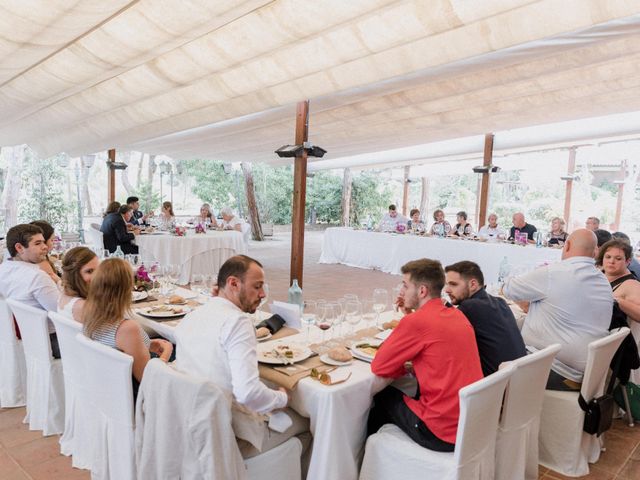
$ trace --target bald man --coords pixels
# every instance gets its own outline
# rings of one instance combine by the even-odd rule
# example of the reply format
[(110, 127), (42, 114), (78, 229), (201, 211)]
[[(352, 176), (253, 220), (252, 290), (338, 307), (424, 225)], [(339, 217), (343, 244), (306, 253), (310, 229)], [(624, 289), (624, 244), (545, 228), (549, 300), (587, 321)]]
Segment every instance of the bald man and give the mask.
[(612, 291), (604, 275), (596, 269), (594, 259), (597, 247), (596, 237), (592, 231), (585, 229), (578, 229), (569, 236), (564, 244), (561, 262), (539, 268), (525, 275), (506, 279), (503, 289), (505, 296), (515, 301), (529, 302), (529, 310), (522, 329), (522, 335), (529, 351), (536, 351), (558, 342), (562, 348), (554, 361), (547, 388), (554, 390), (578, 390), (584, 373), (588, 344), (607, 335), (612, 313), (613, 303)]
[(512, 215), (512, 221), (513, 225), (510, 230), (509, 237), (510, 240), (515, 240), (515, 233), (518, 232), (527, 234), (529, 242), (534, 242), (534, 233), (538, 230), (534, 225), (526, 223), (524, 213), (518, 212)]

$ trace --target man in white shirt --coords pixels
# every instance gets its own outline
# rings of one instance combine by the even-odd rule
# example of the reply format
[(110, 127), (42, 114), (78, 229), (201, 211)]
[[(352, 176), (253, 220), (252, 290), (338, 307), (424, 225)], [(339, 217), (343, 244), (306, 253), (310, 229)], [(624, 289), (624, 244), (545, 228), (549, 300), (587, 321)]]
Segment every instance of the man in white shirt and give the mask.
[(379, 231), (386, 232), (388, 231), (395, 232), (398, 224), (402, 224), (407, 225), (409, 219), (398, 213), (396, 206), (393, 204), (388, 207), (388, 213), (385, 214), (381, 220), (378, 229)]
[(540, 268), (523, 276), (507, 278), (503, 290), (506, 297), (516, 301), (529, 302), (528, 313), (522, 329), (522, 335), (526, 345), (540, 350), (553, 343), (560, 343), (562, 348), (554, 361), (547, 388), (555, 390), (578, 390), (585, 370), (588, 344), (607, 335), (613, 309), (613, 297), (610, 285), (603, 274), (595, 268), (596, 237), (592, 231), (585, 229), (577, 229), (567, 239), (563, 247), (562, 261)]
[[(59, 295), (59, 291), (54, 281), (37, 265), (45, 260), (48, 250), (42, 231), (39, 227), (29, 224), (21, 224), (13, 227), (7, 232), (6, 240), (7, 248), (12, 258), (5, 259), (0, 266), (0, 295), (6, 298), (15, 300), (39, 309), (50, 311), (57, 311), (57, 302)], [(54, 325), (49, 320), (49, 331), (53, 358), (61, 358)]]
[[(218, 295), (206, 304), (187, 315), (176, 328), (177, 352), (177, 365), (180, 370), (208, 379), (214, 383), (237, 402), (260, 414), (266, 414), (286, 407), (289, 399), (286, 389), (272, 390), (261, 382), (259, 377), (256, 347), (257, 343), (255, 329), (248, 314), (254, 313), (264, 297), (264, 272), (260, 263), (244, 254), (230, 258), (222, 266), (218, 275)], [(271, 449), (292, 437), (309, 431), (309, 422), (290, 409), (285, 410), (294, 423), (282, 433), (269, 430), (265, 424), (262, 451)], [(260, 452), (240, 442), (241, 450), (245, 458)]]
[(482, 239), (493, 241), (497, 240), (500, 238), (506, 238), (506, 232), (503, 228), (499, 227), (497, 222), (498, 218), (497, 214), (493, 213), (488, 216), (488, 224), (481, 227), (477, 235)]

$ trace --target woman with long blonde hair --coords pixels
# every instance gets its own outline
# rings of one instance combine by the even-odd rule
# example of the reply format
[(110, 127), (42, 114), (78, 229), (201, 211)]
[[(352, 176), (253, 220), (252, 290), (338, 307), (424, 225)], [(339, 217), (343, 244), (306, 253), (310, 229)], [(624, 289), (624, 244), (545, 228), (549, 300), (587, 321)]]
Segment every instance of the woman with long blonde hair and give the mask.
[[(173, 348), (172, 344), (166, 340), (156, 339), (150, 340), (147, 334), (137, 322), (130, 319), (133, 287), (133, 272), (130, 266), (126, 261), (116, 258), (109, 258), (101, 263), (94, 275), (89, 288), (89, 292), (81, 316), (84, 326), (84, 333), (87, 337), (123, 352), (133, 357), (133, 376), (138, 383), (142, 380), (144, 369), (150, 358), (150, 352), (158, 355), (160, 359), (166, 361), (170, 358)], [(137, 389), (136, 381), (134, 382), (134, 396)]]
[(159, 222), (159, 226), (161, 230), (170, 230), (175, 224), (175, 217), (171, 201), (166, 201), (162, 203), (161, 212), (158, 218)]
[(86, 247), (75, 247), (68, 251), (65, 255), (62, 262), (62, 291), (58, 303), (58, 312), (72, 319), (80, 322), (82, 309), (88, 294), (89, 287), (94, 273), (97, 269), (99, 265), (99, 260), (96, 254), (90, 249)]

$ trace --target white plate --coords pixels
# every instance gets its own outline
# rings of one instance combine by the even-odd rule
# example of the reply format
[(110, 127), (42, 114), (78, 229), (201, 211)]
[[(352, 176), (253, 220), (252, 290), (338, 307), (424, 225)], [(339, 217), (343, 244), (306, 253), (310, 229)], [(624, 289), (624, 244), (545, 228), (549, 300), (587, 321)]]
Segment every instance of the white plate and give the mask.
[(328, 354), (324, 354), (319, 357), (322, 362), (328, 364), (328, 365), (339, 366), (344, 366), (349, 365), (351, 364), (353, 360), (352, 359), (348, 361), (344, 362), (335, 360), (331, 358), (330, 358)]
[[(312, 351), (309, 348), (297, 346), (286, 342), (280, 342), (276, 343), (262, 344), (258, 345), (257, 354), (258, 362), (277, 365), (284, 365), (299, 362), (308, 358), (312, 355)], [(278, 347), (283, 347), (287, 346), (294, 352), (293, 357), (289, 358), (282, 357), (275, 354), (273, 350), (285, 350)]]
[(273, 334), (269, 333), (265, 336), (261, 337), (257, 337), (257, 341), (259, 342), (263, 342), (271, 338)]
[(154, 307), (149, 307), (137, 309), (136, 312), (146, 317), (153, 318), (174, 318), (183, 316), (192, 311), (190, 307), (177, 306), (182, 310), (180, 313), (176, 313), (169, 311), (152, 311)]
[(133, 302), (137, 302), (145, 299), (149, 297), (149, 295), (147, 291), (134, 291), (133, 290), (132, 295)]
[(182, 288), (180, 288), (179, 291), (176, 291), (175, 294), (181, 296), (186, 300), (193, 299), (197, 297), (198, 293), (194, 291)]
[(361, 339), (361, 340), (353, 342), (350, 348), (352, 355), (355, 357), (368, 362), (372, 362), (374, 356), (367, 353), (358, 349), (356, 345), (367, 343), (373, 346), (377, 346), (381, 345), (382, 341), (375, 339)]

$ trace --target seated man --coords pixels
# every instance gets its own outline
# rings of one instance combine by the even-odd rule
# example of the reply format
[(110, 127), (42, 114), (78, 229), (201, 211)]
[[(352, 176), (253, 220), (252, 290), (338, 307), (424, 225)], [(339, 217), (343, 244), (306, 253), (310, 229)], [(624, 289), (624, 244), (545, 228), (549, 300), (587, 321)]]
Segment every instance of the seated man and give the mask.
[[(60, 293), (55, 283), (50, 276), (41, 269), (38, 264), (46, 259), (48, 249), (41, 228), (30, 224), (21, 224), (13, 227), (7, 232), (6, 245), (11, 257), (4, 260), (0, 267), (0, 295), (46, 311), (57, 311), (57, 301)], [(53, 322), (49, 320), (48, 324), (53, 358), (60, 358), (60, 352)]]
[(402, 215), (398, 213), (396, 206), (393, 204), (388, 206), (388, 213), (385, 214), (381, 220), (379, 225), (378, 230), (383, 232), (390, 231), (396, 231), (397, 226), (399, 223), (407, 225), (408, 219)]
[(500, 236), (500, 238), (504, 239), (506, 233), (504, 229), (498, 226), (498, 217), (494, 212), (488, 216), (488, 224), (481, 227), (477, 235), (482, 239), (489, 240), (497, 240)]
[(140, 203), (139, 202), (139, 198), (134, 196), (127, 197), (127, 203), (132, 209), (132, 215), (128, 223), (138, 226), (142, 226), (146, 225), (146, 221), (149, 215), (144, 215), (142, 211), (139, 210)]
[(515, 235), (516, 231), (527, 234), (527, 238), (528, 242), (534, 242), (534, 233), (538, 230), (534, 225), (526, 223), (524, 214), (520, 212), (513, 214), (512, 220), (513, 224), (510, 230), (509, 235), (509, 240), (515, 240)]
[(607, 335), (613, 308), (613, 297), (611, 288), (605, 276), (595, 268), (596, 236), (591, 230), (577, 229), (567, 239), (562, 250), (562, 261), (540, 268), (521, 276), (507, 278), (503, 288), (505, 296), (516, 301), (530, 302), (522, 330), (522, 335), (526, 345), (538, 350), (558, 342), (562, 348), (553, 363), (547, 388), (554, 390), (578, 390), (586, 366), (587, 348), (589, 343)]
[(588, 217), (585, 223), (585, 228), (594, 232), (600, 228), (600, 219), (594, 216), (590, 216), (592, 217)]
[(116, 249), (119, 245), (124, 254), (138, 254), (138, 246), (133, 243), (135, 239), (135, 234), (127, 231), (127, 223), (132, 217), (132, 208), (128, 205), (122, 205), (117, 212), (111, 213), (106, 216), (103, 221), (100, 230), (103, 234), (103, 240), (104, 248), (113, 253)]
[(406, 374), (405, 363), (412, 362), (419, 389), (416, 398), (409, 398), (390, 385), (375, 396), (368, 422), (368, 435), (374, 434), (384, 423), (394, 423), (419, 445), (432, 450), (450, 452), (454, 451), (459, 415), (459, 390), (483, 377), (473, 328), (463, 314), (455, 308), (443, 305), (440, 294), (446, 279), (440, 262), (428, 259), (420, 259), (405, 264), (402, 268), (403, 280), (398, 303), (407, 314), (379, 349), (371, 365), (372, 372), (383, 377), (397, 378)]
[[(177, 365), (180, 370), (210, 380), (237, 402), (258, 413), (266, 414), (286, 407), (289, 399), (286, 389), (272, 390), (261, 382), (258, 374), (257, 345), (255, 329), (248, 314), (254, 313), (264, 297), (264, 272), (260, 263), (249, 257), (240, 255), (231, 258), (222, 265), (218, 275), (218, 295), (205, 305), (188, 314), (176, 328)], [(309, 421), (301, 417), (291, 409), (286, 409), (287, 414), (294, 422), (283, 434), (269, 430), (265, 423), (262, 451), (270, 450), (293, 436), (309, 431)], [(241, 450), (245, 458), (259, 454), (257, 450), (241, 442)]]
[(454, 305), (458, 305), (458, 309), (467, 317), (474, 329), (483, 372), (486, 377), (496, 371), (502, 362), (514, 360), (526, 355), (526, 348), (514, 316), (504, 299), (489, 295), (484, 288), (484, 276), (479, 266), (475, 263), (468, 261), (462, 261), (446, 267), (446, 286), (445, 290)]

